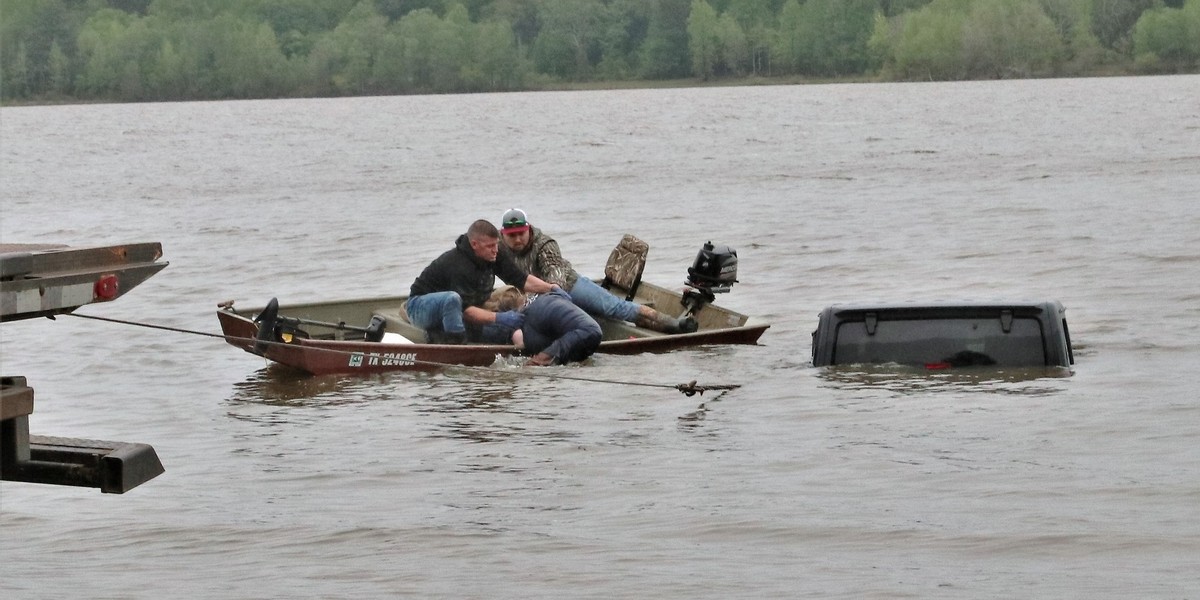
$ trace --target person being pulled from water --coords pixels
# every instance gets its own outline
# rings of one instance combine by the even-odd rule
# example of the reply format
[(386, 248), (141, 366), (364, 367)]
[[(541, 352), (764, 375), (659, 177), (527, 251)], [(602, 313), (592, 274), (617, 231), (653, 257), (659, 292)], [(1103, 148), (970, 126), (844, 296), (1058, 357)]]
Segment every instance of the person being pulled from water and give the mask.
[(482, 326), (495, 323), (519, 330), (525, 318), (523, 313), (513, 310), (496, 313), (481, 307), (492, 292), (497, 276), (506, 283), (530, 293), (548, 293), (557, 287), (521, 269), (507, 253), (499, 253), (499, 232), (489, 221), (480, 219), (472, 223), (467, 232), (457, 238), (454, 248), (445, 252), (429, 264), (413, 282), (406, 308), (411, 323), (427, 331), (427, 342), (435, 343), (460, 344), (477, 337)]
[(557, 242), (543, 231), (529, 223), (525, 211), (514, 208), (503, 213), (501, 231), (504, 245), (519, 267), (565, 290), (574, 304), (591, 314), (635, 323), (639, 327), (667, 333), (686, 333), (696, 331), (697, 325), (694, 319), (677, 319), (661, 313), (649, 307), (618, 298), (588, 278), (580, 276), (562, 255)]
[(567, 293), (558, 288), (547, 294), (538, 295), (530, 300), (519, 290), (511, 285), (495, 290), (483, 308), (501, 313), (508, 311), (521, 311), (526, 315), (521, 328), (511, 328), (499, 322), (483, 327), (483, 341), (493, 343), (512, 343), (524, 349), (525, 353), (534, 355), (524, 364), (528, 366), (546, 366), (584, 360), (592, 355), (598, 348), (602, 337), (601, 327), (593, 318), (573, 303)]

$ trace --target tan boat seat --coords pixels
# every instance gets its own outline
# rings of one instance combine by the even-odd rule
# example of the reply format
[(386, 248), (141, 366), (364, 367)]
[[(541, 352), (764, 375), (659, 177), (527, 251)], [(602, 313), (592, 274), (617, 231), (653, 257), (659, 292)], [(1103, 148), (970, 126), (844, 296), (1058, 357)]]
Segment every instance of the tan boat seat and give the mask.
[(625, 234), (619, 243), (610, 254), (604, 270), (604, 278), (601, 285), (606, 289), (625, 292), (625, 300), (632, 300), (636, 295), (645, 266), (649, 247), (647, 243), (630, 234)]
[(424, 331), (412, 324), (408, 315), (405, 302), (398, 305), (391, 305), (374, 308), (373, 314), (384, 319), (386, 323), (385, 332), (398, 334), (410, 340), (419, 341), (424, 339)]
[(405, 308), (404, 304), (399, 305), (394, 305), (380, 306), (373, 309), (372, 314), (383, 317), (390, 322), (395, 322), (411, 324)]

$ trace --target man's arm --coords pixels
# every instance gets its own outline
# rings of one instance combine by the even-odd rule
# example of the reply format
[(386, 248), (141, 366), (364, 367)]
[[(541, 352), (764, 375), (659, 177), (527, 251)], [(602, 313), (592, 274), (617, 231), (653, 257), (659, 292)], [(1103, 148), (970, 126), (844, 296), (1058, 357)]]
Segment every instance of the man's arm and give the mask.
[[(521, 311), (515, 310), (496, 312), (480, 307), (471, 306), (464, 309), (463, 313), (464, 321), (479, 326), (495, 323), (519, 329), (525, 317)], [(506, 315), (507, 319), (502, 321)]]
[(548, 293), (556, 286), (532, 274), (526, 274), (513, 260), (507, 252), (500, 252), (497, 258), (496, 265), (496, 272), (505, 283), (516, 286), (526, 293)]
[(546, 281), (563, 287), (567, 287), (568, 277), (573, 270), (570, 263), (563, 257), (556, 241), (550, 240), (537, 249), (536, 274)]
[(485, 325), (495, 323), (497, 313), (480, 307), (470, 306), (464, 309), (463, 313), (464, 321), (476, 325)]
[(425, 267), (410, 287), (410, 296), (414, 296), (441, 291), (446, 291), (452, 289), (446, 276), (452, 267), (448, 264), (450, 260), (448, 253), (444, 253), (435, 259)]
[(555, 284), (549, 283), (533, 275), (528, 275), (523, 287), (523, 291), (527, 293), (548, 293), (559, 287)]

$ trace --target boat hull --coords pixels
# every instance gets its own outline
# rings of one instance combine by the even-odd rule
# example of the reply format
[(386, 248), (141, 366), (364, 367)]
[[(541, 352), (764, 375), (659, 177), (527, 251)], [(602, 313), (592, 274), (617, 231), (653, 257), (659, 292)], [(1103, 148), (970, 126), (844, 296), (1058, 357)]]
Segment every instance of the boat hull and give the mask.
[(257, 340), (259, 326), (253, 320), (228, 310), (220, 310), (218, 314), (223, 333), (230, 344), (279, 364), (316, 375), (337, 374), (367, 374), (398, 371), (426, 371), (439, 369), (449, 365), (486, 366), (493, 364), (498, 358), (520, 354), (520, 350), (512, 346), (484, 345), (397, 344), (351, 340), (328, 340), (295, 338), (291, 341), (262, 344)]
[[(363, 329), (373, 317), (386, 319), (386, 331), (411, 340), (424, 340), (424, 332), (407, 321), (403, 308), (405, 296), (280, 306), (278, 313), (283, 322), (297, 324), (297, 335), (284, 335), (283, 340), (259, 340), (259, 324), (253, 319), (262, 309), (237, 310), (228, 302), (216, 312), (227, 343), (277, 363), (312, 374), (367, 374), (398, 371), (430, 371), (454, 365), (488, 366), (500, 359), (521, 355), (521, 350), (511, 345), (398, 343), (364, 341)], [(640, 328), (630, 323), (600, 319), (604, 337), (597, 352), (603, 354), (633, 354), (670, 351), (703, 345), (730, 344), (756, 344), (769, 325), (709, 303), (695, 313), (700, 328), (695, 332), (669, 335)], [(643, 282), (636, 300), (677, 317), (684, 310), (678, 293)]]

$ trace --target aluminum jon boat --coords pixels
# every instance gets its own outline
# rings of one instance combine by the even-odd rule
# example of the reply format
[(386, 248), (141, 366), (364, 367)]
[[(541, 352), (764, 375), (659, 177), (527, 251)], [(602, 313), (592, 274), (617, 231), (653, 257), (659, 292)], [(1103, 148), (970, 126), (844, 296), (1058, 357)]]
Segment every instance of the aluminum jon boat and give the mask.
[[(349, 300), (283, 305), (274, 300), (262, 307), (241, 310), (231, 301), (220, 303), (217, 315), (227, 343), (282, 365), (316, 375), (335, 374), (365, 374), (411, 370), (434, 370), (450, 365), (489, 366), (498, 359), (522, 354), (520, 349), (510, 345), (476, 344), (451, 345), (426, 343), (425, 331), (411, 324), (405, 310), (407, 295)], [(630, 265), (629, 253), (615, 249), (600, 283), (613, 294), (646, 305), (674, 317), (691, 316), (699, 325), (692, 333), (666, 334), (640, 327), (632, 323), (600, 318), (603, 337), (598, 354), (632, 354), (667, 351), (711, 344), (755, 344), (770, 325), (715, 304), (715, 294), (728, 292), (736, 278), (736, 251), (709, 243), (701, 250), (687, 280), (687, 286), (680, 292), (640, 281), (645, 255), (634, 257), (632, 269), (621, 269), (621, 264)]]

